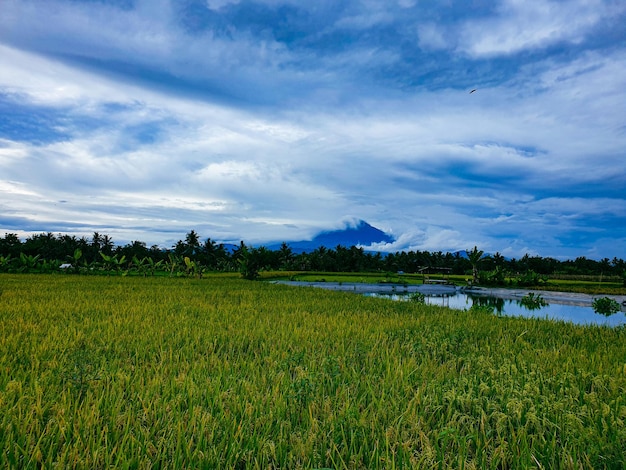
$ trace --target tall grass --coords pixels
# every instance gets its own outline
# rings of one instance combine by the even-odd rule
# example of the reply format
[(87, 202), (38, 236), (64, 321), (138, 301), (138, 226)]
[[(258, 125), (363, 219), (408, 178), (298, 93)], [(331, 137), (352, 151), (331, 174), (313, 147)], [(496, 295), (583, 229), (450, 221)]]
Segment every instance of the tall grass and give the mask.
[(186, 279), (1, 275), (0, 282), (0, 463), (1, 467), (162, 468), (623, 468), (626, 464), (626, 330), (592, 326), (577, 326), (541, 320), (499, 317), (315, 289), (297, 288), (216, 277), (204, 280)]

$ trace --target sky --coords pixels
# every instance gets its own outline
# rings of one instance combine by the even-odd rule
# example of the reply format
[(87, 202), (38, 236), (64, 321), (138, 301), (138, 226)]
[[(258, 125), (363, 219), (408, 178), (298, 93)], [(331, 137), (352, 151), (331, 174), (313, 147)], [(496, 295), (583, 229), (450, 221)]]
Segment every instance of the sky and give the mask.
[(380, 251), (424, 250), (445, 252), (473, 248), (517, 258), (525, 254), (564, 259), (626, 257), (626, 3), (622, 0), (343, 0), (0, 0), (0, 234), (15, 233), (23, 238), (43, 231), (89, 237), (96, 231), (122, 244), (136, 240), (169, 248), (193, 229), (204, 239), (255, 244), (309, 239), (322, 230), (333, 230), (362, 219), (396, 237), (395, 243), (372, 246)]

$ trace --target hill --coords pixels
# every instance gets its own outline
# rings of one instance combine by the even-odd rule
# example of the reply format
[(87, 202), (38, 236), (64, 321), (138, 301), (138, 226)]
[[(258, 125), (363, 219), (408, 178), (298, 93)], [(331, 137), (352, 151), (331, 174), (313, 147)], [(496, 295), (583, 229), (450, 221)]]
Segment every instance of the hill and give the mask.
[[(373, 226), (363, 220), (360, 220), (353, 224), (346, 224), (345, 228), (329, 231), (322, 231), (310, 240), (300, 241), (286, 241), (294, 253), (310, 252), (320, 247), (333, 248), (339, 245), (346, 247), (357, 246), (355, 245), (368, 246), (374, 243), (391, 243), (395, 240), (392, 236)], [(280, 248), (282, 242), (264, 245), (271, 250), (276, 250)]]

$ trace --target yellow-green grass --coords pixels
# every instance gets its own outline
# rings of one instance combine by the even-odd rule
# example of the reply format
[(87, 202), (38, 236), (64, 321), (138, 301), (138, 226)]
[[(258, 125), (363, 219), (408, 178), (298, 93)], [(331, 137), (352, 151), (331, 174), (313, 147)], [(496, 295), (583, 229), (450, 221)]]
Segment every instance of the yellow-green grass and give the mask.
[(550, 279), (546, 285), (538, 288), (538, 289), (567, 292), (576, 292), (592, 294), (626, 295), (626, 287), (624, 286), (622, 281), (605, 281), (601, 282), (569, 280)]
[(626, 464), (626, 330), (594, 326), (585, 327), (533, 319), (495, 317), (483, 312), (472, 313), (309, 288), (299, 288), (213, 276), (208, 279), (0, 275), (0, 467), (8, 468), (320, 468), (623, 468)]

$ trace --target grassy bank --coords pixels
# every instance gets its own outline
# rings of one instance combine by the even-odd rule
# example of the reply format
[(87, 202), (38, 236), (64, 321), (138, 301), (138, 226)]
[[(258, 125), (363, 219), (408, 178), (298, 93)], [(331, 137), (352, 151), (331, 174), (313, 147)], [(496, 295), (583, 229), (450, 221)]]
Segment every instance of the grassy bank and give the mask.
[[(277, 271), (261, 273), (264, 279), (272, 279), (293, 280), (311, 282), (338, 282), (377, 283), (420, 284), (424, 282), (424, 276), (420, 274), (410, 274), (360, 273), (298, 272), (281, 272)], [(547, 282), (537, 286), (526, 286), (520, 287), (529, 290), (535, 289), (568, 292), (575, 292), (591, 294), (626, 295), (626, 288), (621, 280), (617, 278), (612, 278), (588, 276), (568, 276), (572, 279), (561, 279), (557, 277), (549, 278)], [(466, 285), (469, 279), (468, 275), (430, 275), (431, 278), (442, 278), (457, 285)], [(514, 278), (507, 278), (505, 287), (517, 287)]]
[(229, 278), (191, 279), (0, 275), (0, 467), (31, 467), (240, 468), (623, 468), (626, 464), (626, 330), (469, 313), (314, 289), (301, 289)]

